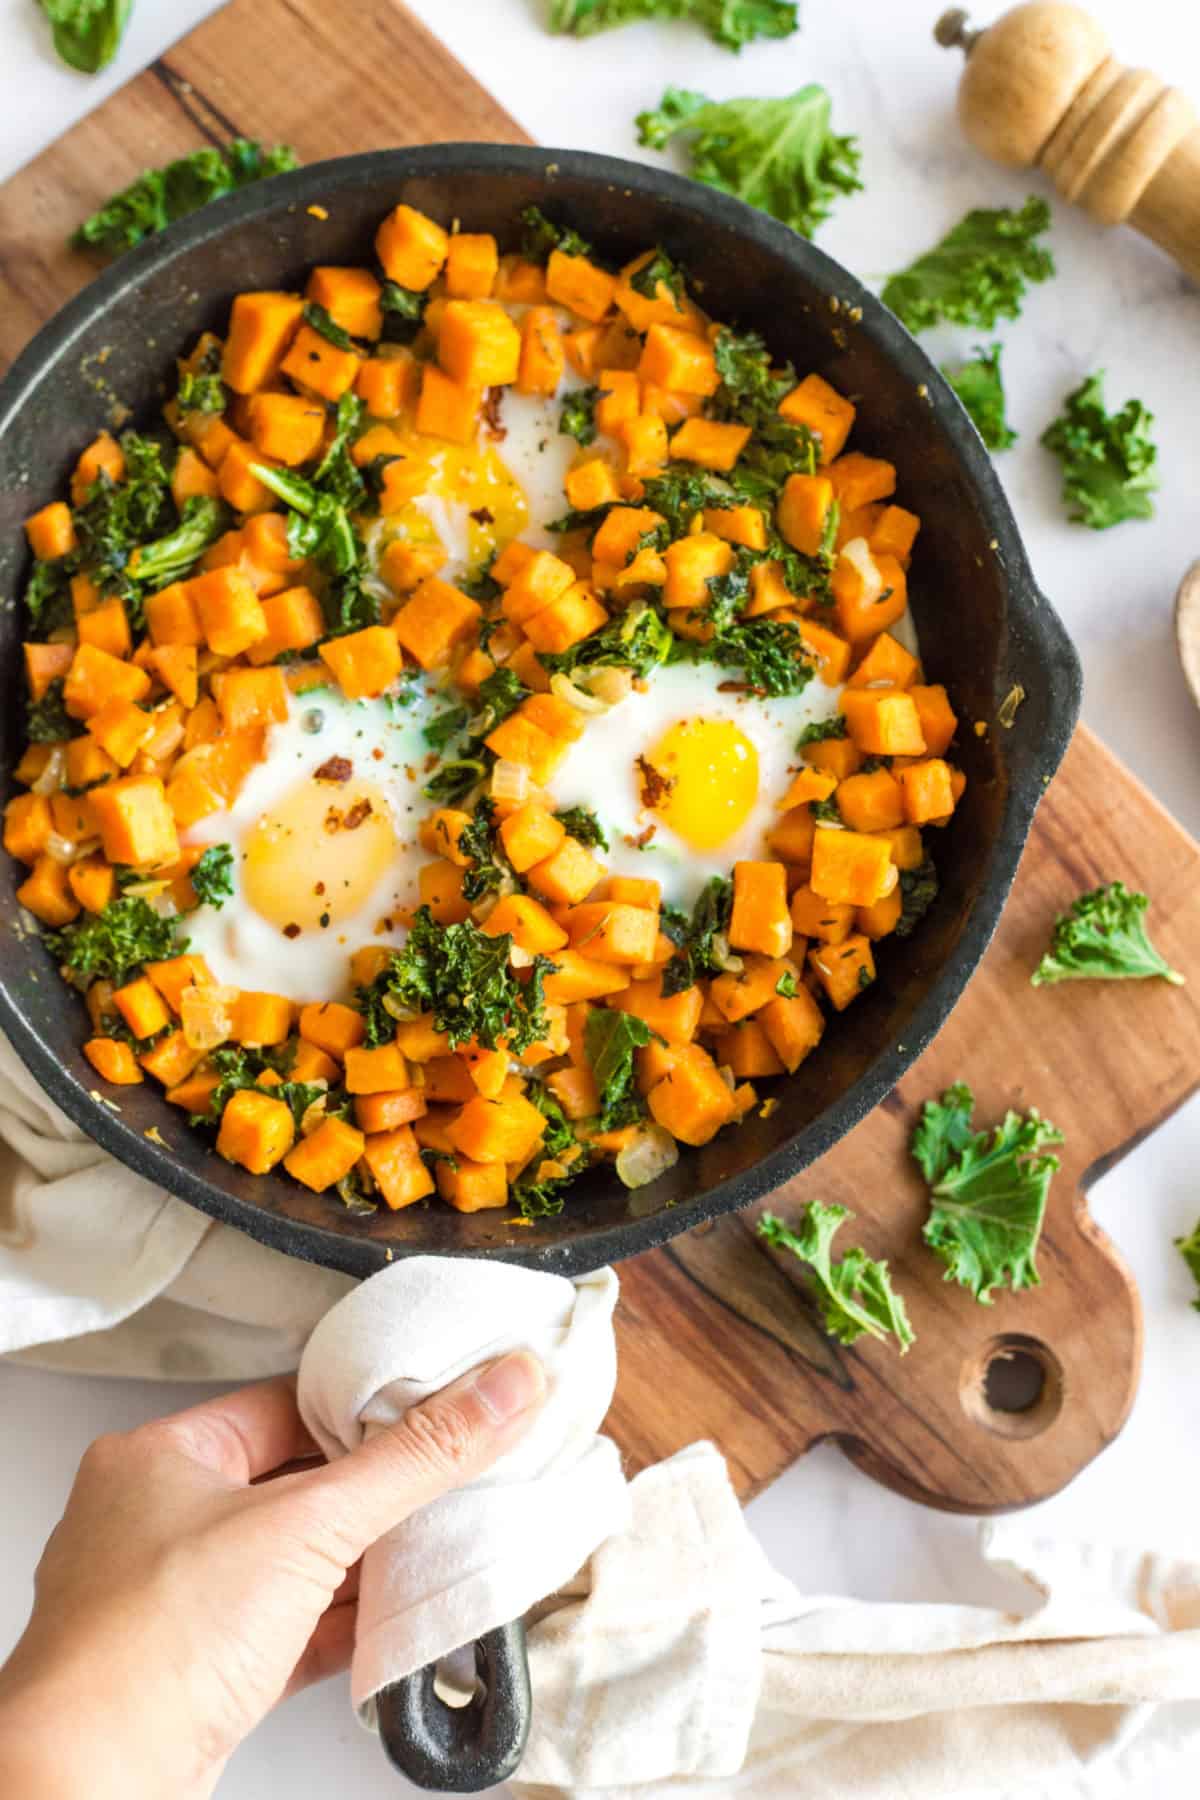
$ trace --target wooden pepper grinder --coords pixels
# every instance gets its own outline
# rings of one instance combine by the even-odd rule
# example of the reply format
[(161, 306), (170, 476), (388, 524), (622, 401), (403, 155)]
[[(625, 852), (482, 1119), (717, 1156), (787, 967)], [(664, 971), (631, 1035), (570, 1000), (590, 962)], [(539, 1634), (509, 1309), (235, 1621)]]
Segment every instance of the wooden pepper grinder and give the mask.
[(1194, 281), (1200, 282), (1200, 122), (1188, 98), (1147, 70), (1125, 68), (1113, 58), (1104, 30), (1079, 6), (1051, 0), (1018, 5), (985, 30), (970, 30), (966, 11), (957, 7), (944, 14), (935, 28), (935, 39), (945, 47), (961, 47), (968, 57), (958, 92), (958, 115), (966, 137), (980, 151), (1004, 165), (1045, 169), (1064, 198), (1078, 204), (1103, 225), (1128, 222), (1172, 256)]

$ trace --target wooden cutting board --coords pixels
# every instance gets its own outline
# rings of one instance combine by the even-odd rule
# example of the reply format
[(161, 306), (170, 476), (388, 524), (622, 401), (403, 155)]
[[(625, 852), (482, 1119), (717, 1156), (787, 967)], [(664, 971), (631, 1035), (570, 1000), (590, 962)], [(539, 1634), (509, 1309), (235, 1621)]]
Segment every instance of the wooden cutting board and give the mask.
[[(1042, 809), (994, 946), (940, 1038), (875, 1114), (770, 1204), (786, 1216), (811, 1196), (846, 1203), (858, 1217), (845, 1234), (890, 1261), (919, 1338), (904, 1360), (887, 1348), (838, 1349), (816, 1331), (797, 1268), (771, 1259), (753, 1236), (753, 1214), (735, 1216), (621, 1266), (620, 1381), (609, 1425), (635, 1468), (707, 1435), (721, 1445), (743, 1496), (757, 1492), (813, 1444), (830, 1436), (872, 1475), (933, 1506), (981, 1512), (1029, 1504), (1058, 1490), (1118, 1433), (1137, 1389), (1141, 1342), (1140, 1304), (1127, 1269), (1085, 1211), (1087, 1185), (1181, 1104), (1200, 1077), (1200, 850), (1089, 732), (1080, 731)], [(523, 141), (521, 129), (395, 0), (357, 8), (348, 32), (345, 11), (318, 0), (234, 0), (0, 189), (0, 362), (9, 361), (58, 306), (90, 278), (93, 265), (64, 247), (72, 225), (143, 167), (237, 133), (291, 143), (305, 161), (395, 144), (456, 139)], [(942, 1265), (919, 1245), (924, 1197), (905, 1150), (920, 1102), (958, 1078), (973, 1085), (982, 1122), (994, 1122), (1007, 1106), (1038, 1105), (1067, 1135), (1040, 1255), (1042, 1288), (983, 1307), (940, 1278)], [(1033, 991), (1027, 981), (1055, 914), (1083, 889), (1115, 876), (1154, 895), (1154, 937), (1192, 984), (1080, 985)]]

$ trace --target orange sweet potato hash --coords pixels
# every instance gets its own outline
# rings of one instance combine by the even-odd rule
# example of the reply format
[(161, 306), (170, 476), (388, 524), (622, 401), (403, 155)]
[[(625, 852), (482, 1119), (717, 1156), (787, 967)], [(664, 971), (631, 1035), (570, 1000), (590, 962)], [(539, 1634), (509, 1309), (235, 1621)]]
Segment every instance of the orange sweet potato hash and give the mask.
[[(80, 456), (68, 493), (25, 521), (33, 561), (25, 658), (30, 735), (5, 814), (4, 848), (29, 869), (18, 892), (85, 1001), (92, 1026), (83, 1053), (106, 1086), (159, 1081), (169, 1102), (216, 1132), (216, 1152), (257, 1175), (274, 1168), (352, 1205), (403, 1207), (435, 1194), (462, 1212), (515, 1204), (526, 1217), (558, 1209), (569, 1181), (599, 1158), (637, 1186), (759, 1105), (757, 1082), (793, 1072), (874, 977), (877, 945), (914, 924), (936, 887), (925, 834), (948, 823), (965, 784), (946, 756), (957, 726), (949, 701), (896, 634), (918, 518), (895, 503), (893, 466), (847, 447), (856, 407), (818, 376), (773, 367), (759, 339), (711, 322), (661, 249), (610, 272), (577, 237), (534, 215), (527, 254), (501, 254), (492, 235), (456, 233), (402, 204), (378, 228), (374, 268), (314, 267), (304, 293), (244, 292), (233, 300), (224, 339), (206, 333), (181, 362), (163, 437), (101, 434)], [(190, 827), (231, 805), (296, 693), (334, 682), (351, 700), (393, 694), (417, 673), (483, 719), (428, 786), (418, 909), (405, 946), (368, 943), (354, 951), (344, 995), (316, 1003), (222, 986), (186, 943), (187, 917), (202, 897)], [(554, 810), (554, 771), (596, 708), (649, 681), (668, 656), (724, 661), (760, 696), (821, 680), (842, 692), (836, 717), (805, 735), (759, 860), (738, 861), (686, 917), (661, 906), (658, 882), (614, 874)], [(568, 374), (582, 421), (555, 551), (510, 538), (472, 580), (442, 580), (443, 547), (385, 531), (413, 495), (413, 440), (469, 444), (487, 424), (498, 390), (554, 396)], [(645, 769), (649, 814), (670, 783)]]

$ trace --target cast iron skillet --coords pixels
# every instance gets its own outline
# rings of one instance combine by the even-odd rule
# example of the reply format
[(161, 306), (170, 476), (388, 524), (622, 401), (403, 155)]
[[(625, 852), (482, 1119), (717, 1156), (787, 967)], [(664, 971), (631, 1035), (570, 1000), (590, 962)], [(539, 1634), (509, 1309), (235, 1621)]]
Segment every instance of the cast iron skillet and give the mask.
[[(301, 286), (309, 264), (370, 261), (375, 225), (400, 200), (515, 247), (520, 209), (534, 201), (578, 229), (615, 263), (658, 241), (687, 268), (713, 316), (763, 331), (776, 356), (820, 373), (861, 404), (853, 445), (896, 463), (899, 495), (923, 519), (909, 580), (928, 678), (947, 684), (962, 725), (957, 755), (970, 779), (951, 829), (935, 836), (941, 895), (913, 939), (885, 945), (877, 981), (794, 1077), (775, 1086), (783, 1104), (693, 1153), (648, 1189), (629, 1194), (606, 1169), (585, 1176), (562, 1215), (520, 1230), (495, 1212), (461, 1216), (440, 1205), (362, 1219), (280, 1177), (258, 1178), (222, 1162), (149, 1088), (122, 1090), (118, 1112), (95, 1100), (95, 1078), (81, 1055), (83, 1009), (59, 981), (36, 936), (21, 929), (13, 894), (20, 876), (6, 858), (0, 873), (0, 1025), (42, 1086), (72, 1120), (134, 1171), (276, 1249), (364, 1277), (398, 1254), (481, 1255), (571, 1275), (644, 1250), (770, 1191), (820, 1156), (879, 1102), (941, 1027), (988, 944), (1015, 872), (1036, 806), (1068, 743), (1080, 702), (1079, 660), (1054, 611), (1036, 587), (1009, 508), (976, 432), (935, 367), (873, 295), (811, 244), (733, 199), (663, 172), (579, 152), (462, 143), (373, 153), (308, 167), (220, 201), (122, 258), (60, 313), (21, 356), (0, 388), (0, 648), (6, 679), (2, 770), (7, 788), (20, 741), (18, 596), (26, 571), (21, 519), (58, 494), (76, 455), (119, 403), (149, 419), (169, 379), (174, 355), (206, 327), (220, 330), (235, 291)], [(428, 1671), (395, 1689), (382, 1708), (392, 1757), (427, 1785), (468, 1790), (504, 1778), (519, 1756), (529, 1705), (517, 1632), (512, 1627), (478, 1647), (488, 1697), (460, 1714), (435, 1705)], [(1025, 693), (1010, 730), (996, 724), (997, 704), (1017, 684)]]

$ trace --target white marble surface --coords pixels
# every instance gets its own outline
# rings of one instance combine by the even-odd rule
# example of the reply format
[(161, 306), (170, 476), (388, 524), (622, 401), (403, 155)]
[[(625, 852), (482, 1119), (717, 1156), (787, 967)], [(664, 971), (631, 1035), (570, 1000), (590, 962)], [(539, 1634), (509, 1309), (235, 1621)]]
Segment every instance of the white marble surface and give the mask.
[[(999, 462), (1040, 580), (1072, 629), (1086, 668), (1085, 717), (1192, 831), (1200, 830), (1200, 720), (1189, 704), (1172, 650), (1171, 598), (1183, 566), (1200, 551), (1193, 440), (1200, 403), (1200, 297), (1160, 255), (1127, 233), (1104, 235), (1056, 204), (1053, 241), (1060, 277), (1032, 294), (1021, 322), (1003, 328), (1012, 416), (1023, 442)], [(956, 61), (929, 41), (937, 0), (807, 0), (803, 35), (732, 58), (683, 28), (640, 27), (576, 45), (541, 30), (543, 0), (413, 0), (414, 8), (539, 141), (638, 156), (630, 119), (669, 80), (720, 96), (784, 91), (816, 78), (832, 91), (837, 129), (862, 136), (866, 192), (843, 204), (819, 237), (824, 248), (869, 279), (905, 262), (970, 205), (1020, 201), (1037, 182), (991, 167), (962, 146), (952, 117)], [(1196, 1549), (1200, 1443), (1195, 1396), (1200, 1369), (1200, 1318), (1188, 1309), (1188, 1281), (1169, 1241), (1200, 1213), (1200, 1104), (1193, 1102), (1094, 1188), (1093, 1210), (1134, 1265), (1146, 1305), (1146, 1370), (1135, 1416), (1117, 1444), (1039, 1514), (1046, 1529)], [(755, 1528), (777, 1562), (802, 1583), (892, 1599), (991, 1598), (974, 1565), (972, 1522), (929, 1513), (877, 1488), (827, 1448), (796, 1467), (750, 1509)], [(0, 1368), (5, 1550), (0, 1576), (0, 1656), (19, 1630), (27, 1609), (33, 1563), (60, 1506), (81, 1449), (93, 1435), (189, 1402), (199, 1389), (95, 1382)], [(1139, 394), (1156, 413), (1163, 479), (1156, 521), (1095, 536), (1063, 523), (1052, 466), (1036, 439), (1066, 390), (1097, 364), (1108, 369), (1112, 399)], [(117, 67), (90, 82), (54, 65), (29, 0), (0, 0), (0, 179), (211, 9), (210, 0), (140, 0)], [(350, 1718), (340, 1683), (286, 1705), (238, 1754), (220, 1785), (221, 1800), (264, 1800), (273, 1793), (393, 1795), (398, 1785)], [(1178, 0), (1091, 0), (1124, 57), (1158, 67), (1200, 94), (1200, 32)], [(1154, 1800), (1191, 1800), (1200, 1767), (1157, 1785)], [(970, 345), (966, 332), (929, 343), (937, 355)]]

